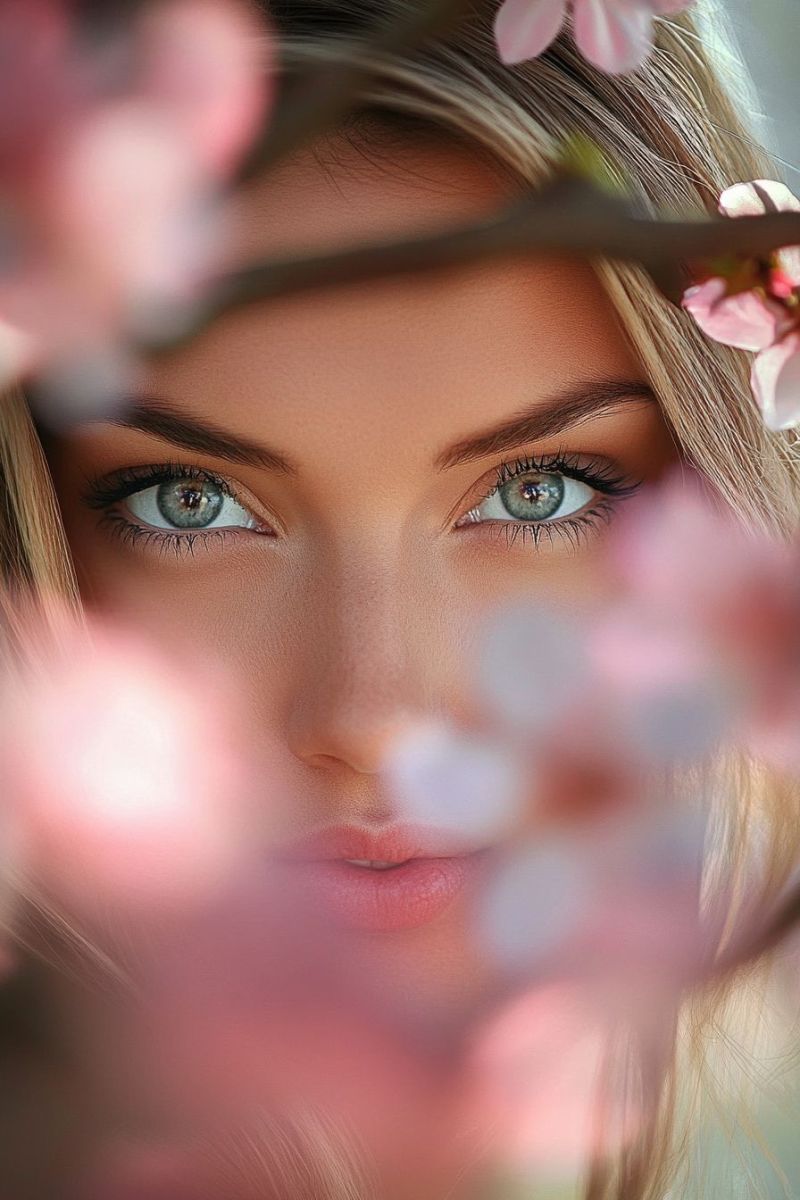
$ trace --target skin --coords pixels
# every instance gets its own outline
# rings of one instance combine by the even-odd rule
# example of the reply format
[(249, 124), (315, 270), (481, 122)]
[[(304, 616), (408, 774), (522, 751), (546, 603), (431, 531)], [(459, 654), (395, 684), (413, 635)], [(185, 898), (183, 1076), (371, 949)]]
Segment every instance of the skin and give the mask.
[[(608, 523), (597, 521), (576, 544), (563, 537), (508, 540), (509, 525), (489, 522), (455, 526), (494, 487), (501, 463), (562, 452), (605, 462), (629, 482), (654, 483), (678, 455), (656, 403), (646, 398), (597, 409), (572, 428), (441, 470), (434, 463), (447, 447), (546, 406), (563, 391), (607, 380), (645, 385), (645, 376), (595, 275), (582, 263), (521, 257), (258, 305), (226, 317), (190, 347), (150, 367), (142, 391), (182, 413), (276, 450), (297, 468), (291, 476), (176, 447), (159, 437), (105, 421), (83, 426), (49, 448), (52, 469), (86, 603), (205, 653), (211, 648), (234, 671), (252, 723), (247, 733), (273, 787), (269, 826), (295, 834), (331, 824), (380, 824), (392, 816), (379, 771), (392, 738), (416, 715), (446, 715), (468, 724), (479, 720), (469, 686), (469, 666), (486, 614), (520, 595), (564, 608), (592, 607), (612, 585), (607, 568)], [(491, 213), (509, 194), (509, 183), (481, 157), (453, 143), (418, 139), (376, 162), (345, 140), (334, 138), (302, 152), (237, 198), (233, 262), (414, 232)], [(241, 503), (278, 536), (246, 528), (196, 543), (192, 554), (153, 544), (123, 542), (83, 499), (86, 478), (169, 460), (211, 471), (229, 479)], [(455, 905), (429, 926), (375, 938), (375, 952), (429, 1003), (470, 1003), (487, 982), (461, 906)]]

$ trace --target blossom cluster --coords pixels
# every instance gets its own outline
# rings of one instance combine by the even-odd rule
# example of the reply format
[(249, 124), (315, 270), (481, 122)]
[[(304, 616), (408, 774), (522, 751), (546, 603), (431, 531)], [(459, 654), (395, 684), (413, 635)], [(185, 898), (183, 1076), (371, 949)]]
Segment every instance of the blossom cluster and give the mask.
[[(745, 258), (733, 254), (708, 266), (708, 275), (686, 290), (682, 303), (708, 337), (727, 345), (756, 353), (751, 372), (752, 389), (767, 427), (776, 431), (800, 424), (800, 247), (786, 247), (763, 259)], [(800, 212), (800, 202), (784, 184), (769, 179), (731, 185), (719, 198), (719, 211), (732, 218), (762, 215), (770, 211)]]
[(639, 68), (649, 55), (652, 46), (654, 17), (677, 13), (689, 7), (693, 0), (505, 0), (496, 14), (495, 31), (499, 51), (505, 63), (516, 63), (534, 58), (543, 53), (559, 34), (570, 12), (577, 47), (588, 61), (603, 71), (613, 74), (623, 74)]
[(0, 195), (4, 243), (9, 247), (0, 264), (0, 386), (34, 371), (44, 380), (57, 376), (62, 384), (60, 400), (73, 399), (76, 406), (90, 407), (93, 389), (100, 403), (115, 386), (123, 391), (133, 367), (129, 344), (155, 321), (173, 320), (200, 297), (202, 285), (224, 257), (225, 229), (219, 193), (267, 115), (272, 93), (270, 42), (245, 0), (174, 0), (173, 4), (137, 3), (130, 18), (105, 21), (102, 33), (83, 31), (68, 0), (7, 0), (0, 8), (0, 39), (4, 64), (0, 84)]

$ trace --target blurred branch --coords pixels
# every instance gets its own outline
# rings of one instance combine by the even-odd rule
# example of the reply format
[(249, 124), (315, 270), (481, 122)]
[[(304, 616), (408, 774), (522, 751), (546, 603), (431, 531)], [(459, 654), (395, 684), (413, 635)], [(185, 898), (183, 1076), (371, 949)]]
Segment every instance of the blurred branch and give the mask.
[(516, 201), (495, 215), (473, 223), (397, 241), (375, 243), (303, 257), (266, 260), (229, 275), (211, 288), (190, 328), (167, 340), (152, 337), (143, 348), (151, 352), (168, 351), (195, 337), (220, 316), (248, 305), (304, 292), (446, 268), (508, 254), (547, 253), (588, 258), (602, 257), (640, 263), (667, 297), (677, 303), (692, 277), (691, 266), (733, 253), (762, 259), (781, 246), (800, 245), (800, 213), (784, 212), (734, 219), (714, 216), (704, 220), (676, 221), (643, 216), (630, 200), (613, 195), (586, 180), (563, 177), (545, 189)]
[(446, 32), (471, 7), (470, 0), (418, 0), (418, 4), (392, 23), (377, 22), (372, 37), (342, 41), (342, 62), (317, 67), (289, 83), (261, 138), (251, 152), (239, 175), (243, 181), (268, 168), (309, 138), (335, 126), (349, 111), (362, 85), (372, 71), (371, 57), (414, 48), (422, 42)]

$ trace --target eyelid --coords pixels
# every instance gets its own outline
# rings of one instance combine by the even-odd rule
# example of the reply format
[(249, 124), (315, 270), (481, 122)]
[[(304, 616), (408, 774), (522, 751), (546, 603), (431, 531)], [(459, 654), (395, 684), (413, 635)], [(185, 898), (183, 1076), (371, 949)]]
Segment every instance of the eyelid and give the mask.
[(86, 476), (83, 497), (84, 503), (90, 508), (100, 511), (108, 510), (132, 496), (160, 483), (178, 479), (191, 479), (206, 480), (218, 486), (225, 495), (236, 502), (258, 520), (276, 531), (282, 531), (281, 522), (243, 488), (229, 478), (211, 469), (188, 463), (171, 461), (120, 468), (100, 476)]
[(621, 498), (638, 490), (644, 480), (627, 476), (613, 460), (596, 454), (570, 451), (559, 446), (555, 451), (542, 454), (520, 452), (518, 457), (503, 460), (490, 469), (464, 493), (447, 517), (447, 527), (452, 528), (453, 522), (493, 496), (505, 482), (519, 474), (538, 471), (563, 474), (587, 483), (604, 495)]

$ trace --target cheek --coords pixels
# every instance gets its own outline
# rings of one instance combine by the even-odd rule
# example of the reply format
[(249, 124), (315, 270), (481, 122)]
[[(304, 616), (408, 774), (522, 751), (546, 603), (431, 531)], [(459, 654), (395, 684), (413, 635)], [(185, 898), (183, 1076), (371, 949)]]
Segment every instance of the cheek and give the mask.
[(605, 568), (606, 555), (600, 543), (575, 555), (541, 555), (531, 548), (507, 550), (505, 541), (465, 535), (448, 543), (407, 545), (403, 552), (365, 561), (343, 547), (285, 555), (263, 544), (241, 551), (233, 547), (217, 552), (197, 549), (193, 558), (176, 562), (169, 548), (164, 554), (133, 552), (86, 529), (72, 532), (81, 588), (87, 607), (152, 634), (159, 641), (220, 664), (233, 679), (253, 718), (256, 743), (267, 749), (281, 741), (289, 714), (310, 706), (327, 709), (354, 698), (363, 706), (386, 704), (387, 691), (413, 708), (442, 710), (458, 720), (482, 719), (474, 687), (483, 634), (500, 606), (522, 602), (563, 614), (594, 608), (611, 588)]

